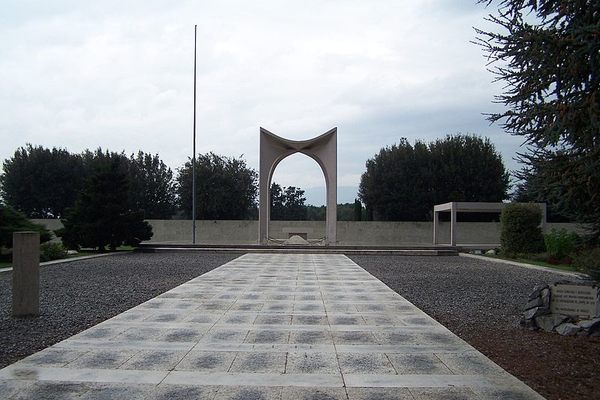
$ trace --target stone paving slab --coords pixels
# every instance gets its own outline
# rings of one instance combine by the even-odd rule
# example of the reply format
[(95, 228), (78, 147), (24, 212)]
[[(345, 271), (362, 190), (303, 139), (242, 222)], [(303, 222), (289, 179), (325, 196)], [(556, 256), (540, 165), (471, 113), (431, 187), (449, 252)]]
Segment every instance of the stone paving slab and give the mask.
[(55, 345), (0, 370), (0, 399), (59, 399), (175, 399), (380, 400), (405, 399), (416, 400), (439, 399), (544, 399), (342, 254), (247, 254)]

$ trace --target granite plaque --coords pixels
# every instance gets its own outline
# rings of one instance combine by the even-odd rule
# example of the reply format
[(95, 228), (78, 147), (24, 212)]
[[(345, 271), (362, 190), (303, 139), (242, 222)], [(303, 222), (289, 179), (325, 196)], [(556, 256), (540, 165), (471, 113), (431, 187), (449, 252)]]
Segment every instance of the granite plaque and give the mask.
[(591, 319), (600, 316), (600, 288), (593, 283), (583, 284), (556, 283), (551, 286), (551, 294), (550, 309), (552, 313), (568, 315), (580, 319)]

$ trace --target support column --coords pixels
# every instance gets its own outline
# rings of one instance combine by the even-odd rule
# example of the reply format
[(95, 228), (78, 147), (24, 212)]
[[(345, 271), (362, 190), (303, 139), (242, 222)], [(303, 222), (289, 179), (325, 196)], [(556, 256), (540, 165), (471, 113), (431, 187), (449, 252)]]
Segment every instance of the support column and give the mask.
[(456, 230), (457, 214), (456, 205), (453, 201), (451, 204), (451, 214), (450, 235), (450, 242), (451, 246), (456, 246)]
[(439, 220), (439, 213), (438, 211), (434, 211), (433, 216), (433, 245), (437, 245), (438, 243), (437, 235)]
[(39, 315), (39, 269), (40, 243), (40, 236), (38, 232), (31, 232), (13, 232), (13, 256), (12, 287), (12, 313), (14, 317), (25, 316), (35, 316)]

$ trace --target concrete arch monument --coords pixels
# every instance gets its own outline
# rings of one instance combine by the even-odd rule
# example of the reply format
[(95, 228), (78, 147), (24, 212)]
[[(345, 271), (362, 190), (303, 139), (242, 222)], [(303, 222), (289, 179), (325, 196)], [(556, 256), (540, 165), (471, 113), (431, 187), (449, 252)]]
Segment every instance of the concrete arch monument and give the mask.
[(260, 127), (260, 160), (259, 183), (259, 244), (267, 244), (269, 236), (268, 228), (270, 217), (270, 189), (273, 173), (280, 162), (287, 157), (296, 153), (303, 153), (316, 161), (324, 173), (326, 184), (326, 245), (336, 245), (337, 201), (337, 128), (332, 129), (325, 133), (309, 140), (297, 141), (286, 139), (278, 136)]

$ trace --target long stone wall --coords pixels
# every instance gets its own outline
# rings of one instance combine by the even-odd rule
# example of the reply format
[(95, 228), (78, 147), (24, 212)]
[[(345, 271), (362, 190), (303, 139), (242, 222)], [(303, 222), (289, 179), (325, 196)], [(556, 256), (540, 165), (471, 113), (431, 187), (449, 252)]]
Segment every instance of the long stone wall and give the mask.
[[(423, 222), (337, 221), (337, 237), (339, 245), (397, 246), (405, 245), (432, 245), (432, 222)], [(196, 242), (203, 244), (256, 244), (258, 240), (258, 221), (233, 221), (229, 220), (207, 221), (196, 222)], [(457, 244), (462, 245), (475, 244), (492, 246), (499, 244), (500, 230), (500, 223), (462, 222), (457, 224)], [(153, 227), (154, 235), (150, 242), (161, 243), (192, 243), (192, 222), (188, 220), (147, 220)], [(310, 240), (322, 239), (325, 235), (325, 221), (271, 221), (269, 227), (270, 236), (277, 239), (286, 239), (292, 234), (303, 234)], [(580, 233), (584, 230), (578, 224), (547, 223), (546, 230), (563, 228)], [(33, 222), (42, 224), (53, 231), (63, 226), (59, 220), (51, 219), (34, 219)], [(449, 222), (441, 222), (440, 227), (440, 243), (449, 243)]]

